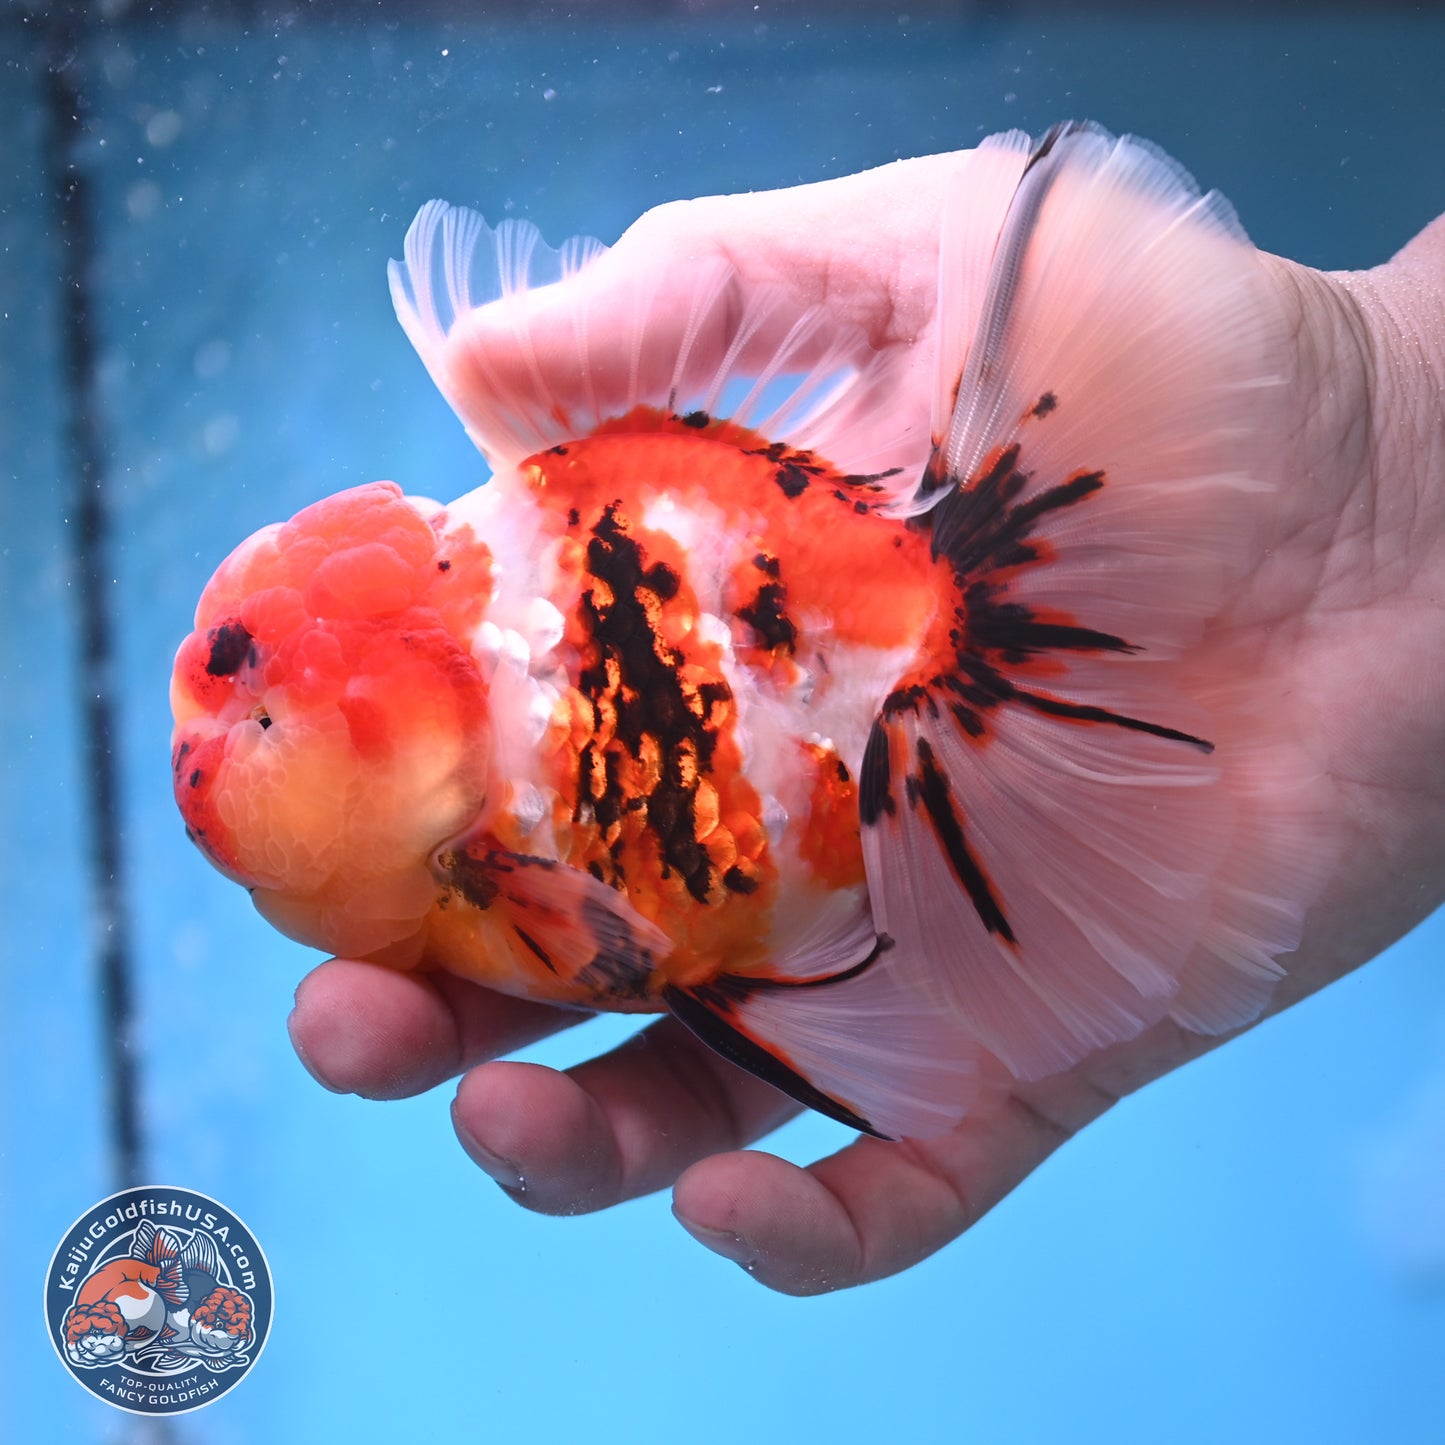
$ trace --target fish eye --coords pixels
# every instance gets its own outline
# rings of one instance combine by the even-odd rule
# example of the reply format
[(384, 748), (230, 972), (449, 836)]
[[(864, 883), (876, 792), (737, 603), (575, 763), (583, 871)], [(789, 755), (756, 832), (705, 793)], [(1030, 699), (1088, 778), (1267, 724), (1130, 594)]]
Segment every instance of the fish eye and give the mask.
[(251, 719), (259, 723), (263, 731), (272, 727), (273, 721), (264, 705), (258, 705), (250, 713)]

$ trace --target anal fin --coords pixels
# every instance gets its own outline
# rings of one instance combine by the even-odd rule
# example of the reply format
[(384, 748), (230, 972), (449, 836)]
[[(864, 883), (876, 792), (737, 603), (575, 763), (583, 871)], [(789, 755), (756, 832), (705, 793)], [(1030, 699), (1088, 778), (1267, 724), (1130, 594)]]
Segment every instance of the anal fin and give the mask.
[(779, 949), (779, 961), (769, 975), (724, 974), (700, 986), (665, 988), (661, 999), (681, 1021), (712, 1049), (809, 1107), (857, 1130), (880, 1138), (931, 1137), (952, 1128), (971, 1107), (977, 1095), (978, 1049), (956, 1018), (915, 989), (902, 988), (896, 975), (893, 940), (867, 927), (867, 912), (847, 917), (837, 908), (823, 925), (799, 930), (800, 950)]
[(890, 939), (879, 938), (873, 953), (860, 965), (828, 978), (804, 982), (722, 975), (711, 983), (688, 990), (669, 985), (663, 992), (663, 1000), (675, 1016), (713, 1050), (808, 1107), (850, 1127), (878, 1138), (890, 1138), (842, 1101), (823, 1092), (793, 1066), (774, 1044), (749, 1030), (750, 1004), (770, 989), (815, 988), (845, 982), (873, 964)]

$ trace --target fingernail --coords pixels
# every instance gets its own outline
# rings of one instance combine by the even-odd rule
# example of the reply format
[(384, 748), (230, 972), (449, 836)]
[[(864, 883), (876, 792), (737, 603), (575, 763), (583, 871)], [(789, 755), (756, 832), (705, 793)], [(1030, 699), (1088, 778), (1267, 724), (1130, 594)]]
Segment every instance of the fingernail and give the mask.
[(688, 1218), (674, 1207), (673, 1212), (676, 1219), (689, 1234), (707, 1248), (751, 1272), (756, 1263), (756, 1250), (745, 1237), (735, 1231), (723, 1230), (702, 1225)]
[(490, 1178), (501, 1187), (516, 1193), (525, 1192), (525, 1182), (522, 1172), (515, 1164), (482, 1145), (463, 1124), (454, 1118), (454, 1125), (458, 1138), (469, 1158)]

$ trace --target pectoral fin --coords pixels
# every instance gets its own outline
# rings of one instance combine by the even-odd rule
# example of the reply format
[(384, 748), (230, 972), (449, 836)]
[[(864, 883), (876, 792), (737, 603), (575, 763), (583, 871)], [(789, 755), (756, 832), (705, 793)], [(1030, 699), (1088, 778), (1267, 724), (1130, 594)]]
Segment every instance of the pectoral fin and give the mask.
[[(668, 936), (634, 909), (625, 895), (586, 872), (554, 860), (511, 852), (485, 837), (444, 851), (435, 862), (436, 873), (451, 884), (462, 908), (470, 906), (490, 930), (489, 941), (498, 942), (510, 953), (510, 960), (488, 959), (489, 973), (480, 978), (493, 986), (585, 1007), (656, 1009), (655, 997), (661, 983), (657, 965), (673, 950)], [(463, 962), (446, 961), (455, 972), (468, 972)]]

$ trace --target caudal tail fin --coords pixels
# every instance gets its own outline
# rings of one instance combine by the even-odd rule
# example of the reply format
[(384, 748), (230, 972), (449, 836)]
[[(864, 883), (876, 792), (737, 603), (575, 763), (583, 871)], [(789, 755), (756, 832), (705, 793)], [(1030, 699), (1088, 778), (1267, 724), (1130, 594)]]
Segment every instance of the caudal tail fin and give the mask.
[(1257, 710), (1230, 705), (1193, 650), (1259, 552), (1258, 506), (1270, 490), (1275, 444), (1267, 413), (1281, 377), (1283, 339), (1256, 255), (1227, 205), (1148, 144), (1085, 126), (1061, 126), (1036, 145), (1015, 134), (980, 146), (949, 204), (940, 284), (945, 328), (935, 400), (935, 453), (912, 502), (954, 578), (951, 626), (937, 656), (898, 681), (874, 725), (859, 784), (875, 928), (896, 940), (889, 970), (965, 1022), (975, 1039), (1020, 1078), (1050, 1075), (1167, 1017), (1218, 1032), (1251, 1021), (1262, 1009), (1300, 932), (1307, 882), (1297, 845), (1305, 808), (1278, 785), (1282, 763)]

